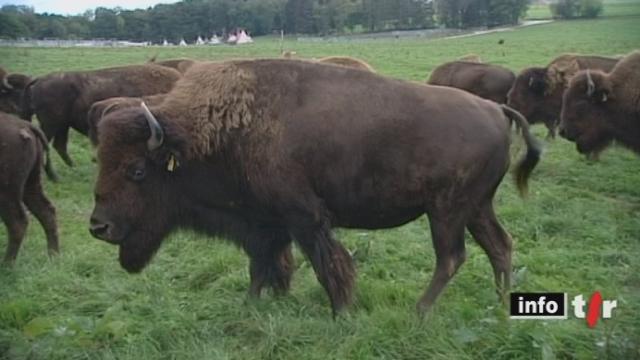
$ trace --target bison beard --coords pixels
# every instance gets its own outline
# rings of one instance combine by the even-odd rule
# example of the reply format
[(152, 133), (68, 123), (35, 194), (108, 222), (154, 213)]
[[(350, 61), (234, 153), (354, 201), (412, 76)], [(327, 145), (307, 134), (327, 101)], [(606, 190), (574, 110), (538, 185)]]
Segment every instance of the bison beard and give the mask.
[(146, 231), (136, 230), (129, 234), (122, 242), (119, 247), (119, 261), (122, 267), (129, 273), (139, 273), (147, 265), (159, 248), (162, 243), (162, 239), (167, 235), (165, 234)]

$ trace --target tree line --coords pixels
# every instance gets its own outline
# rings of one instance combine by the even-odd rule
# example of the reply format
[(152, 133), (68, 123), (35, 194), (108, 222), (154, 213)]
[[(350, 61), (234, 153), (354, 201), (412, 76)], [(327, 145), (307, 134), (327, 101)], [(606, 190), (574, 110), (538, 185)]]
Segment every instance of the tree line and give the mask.
[(190, 42), (199, 36), (208, 37), (214, 34), (223, 35), (237, 28), (247, 29), (253, 35), (263, 35), (279, 32), (282, 28), (286, 33), (324, 35), (350, 33), (433, 28), (439, 26), (461, 28), (515, 24), (526, 12), (529, 0), (186, 0), (173, 4), (160, 4), (144, 9), (129, 10), (100, 7), (75, 16), (66, 16), (44, 13), (36, 13), (32, 7), (20, 5), (6, 5), (0, 8), (0, 38), (65, 39), (112, 39), (161, 42), (165, 39), (175, 42), (183, 38)]

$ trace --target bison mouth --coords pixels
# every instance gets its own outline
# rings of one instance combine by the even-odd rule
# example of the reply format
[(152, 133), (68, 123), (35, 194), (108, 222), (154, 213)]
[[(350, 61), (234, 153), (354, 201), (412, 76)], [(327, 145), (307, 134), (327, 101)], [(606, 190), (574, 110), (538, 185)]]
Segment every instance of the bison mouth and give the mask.
[(139, 273), (147, 266), (159, 248), (162, 242), (162, 235), (151, 232), (145, 232), (135, 231), (120, 243), (119, 250), (119, 263), (128, 273)]

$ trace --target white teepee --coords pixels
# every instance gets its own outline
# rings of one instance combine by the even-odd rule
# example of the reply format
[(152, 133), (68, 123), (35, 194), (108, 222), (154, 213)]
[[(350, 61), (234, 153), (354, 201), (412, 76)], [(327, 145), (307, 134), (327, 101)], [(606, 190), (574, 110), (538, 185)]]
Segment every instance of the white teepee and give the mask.
[(252, 38), (246, 33), (244, 29), (242, 30), (241, 30), (237, 38), (236, 44), (242, 44), (251, 43), (253, 42)]

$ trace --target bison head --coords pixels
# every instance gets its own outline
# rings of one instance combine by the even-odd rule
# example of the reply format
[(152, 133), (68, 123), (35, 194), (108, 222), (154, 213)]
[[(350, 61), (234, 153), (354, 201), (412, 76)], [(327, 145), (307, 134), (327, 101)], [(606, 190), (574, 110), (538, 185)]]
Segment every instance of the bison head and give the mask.
[(162, 119), (157, 119), (143, 103), (135, 108), (125, 108), (108, 114), (98, 124), (99, 143), (98, 152), (99, 172), (95, 188), (95, 205), (90, 222), (90, 232), (94, 237), (119, 246), (119, 259), (121, 266), (130, 272), (138, 272), (142, 270), (160, 246), (161, 242), (175, 226), (174, 220), (179, 212), (180, 197), (171, 189), (178, 172), (177, 167), (180, 161), (183, 147), (175, 129), (168, 124), (162, 125)]
[(551, 86), (548, 80), (546, 68), (529, 68), (522, 71), (517, 77), (507, 96), (508, 97), (507, 104), (511, 107), (517, 110), (531, 122), (546, 122), (550, 119), (554, 119), (558, 118), (561, 107), (561, 96), (556, 102), (549, 96), (554, 90)]
[(0, 111), (8, 113), (18, 114), (20, 111), (21, 100), (24, 90), (32, 80), (28, 76), (21, 74), (8, 74), (2, 69), (0, 69)]
[(568, 140), (576, 142), (577, 149), (581, 153), (588, 153), (596, 152), (607, 146), (613, 139), (613, 130), (606, 114), (610, 114), (612, 98), (611, 92), (612, 86), (606, 74), (600, 71), (585, 70), (578, 73), (571, 79), (568, 89), (564, 92), (563, 106), (561, 114), (560, 135)]

